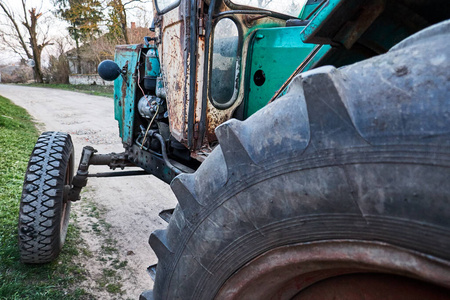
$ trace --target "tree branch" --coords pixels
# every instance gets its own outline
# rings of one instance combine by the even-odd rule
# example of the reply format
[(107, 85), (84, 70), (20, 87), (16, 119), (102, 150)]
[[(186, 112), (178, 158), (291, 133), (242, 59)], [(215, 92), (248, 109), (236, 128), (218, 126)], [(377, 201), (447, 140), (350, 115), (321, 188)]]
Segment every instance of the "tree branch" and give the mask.
[[(17, 45), (12, 44), (3, 34), (0, 35), (2, 42), (3, 40), (3, 44), (7, 46), (6, 47), (2, 47), (3, 49), (11, 51), (14, 53), (18, 54), (21, 58), (21, 59), (25, 59), (24, 54), (25, 53), (21, 52), (17, 49)], [(29, 58), (28, 56), (27, 58)]]
[[(3, 3), (4, 2), (0, 2), (0, 6), (7, 16), (9, 20), (10, 20), (14, 27), (16, 32), (19, 39), (19, 42), (20, 44), (24, 50), (28, 58), (32, 58), (32, 56), (28, 49), (28, 48), (25, 42), (19, 27), (16, 21), (15, 20), (14, 16), (7, 8)], [(22, 0), (22, 4), (23, 2), (25, 0)]]
[(22, 0), (22, 5), (24, 16), (24, 21), (23, 23), (28, 29), (29, 25), (27, 17), (26, 4), (26, 0)]
[(142, 0), (130, 0), (130, 1), (123, 3), (123, 5), (124, 7), (128, 5), (129, 4), (136, 2), (143, 3), (148, 3), (148, 1)]

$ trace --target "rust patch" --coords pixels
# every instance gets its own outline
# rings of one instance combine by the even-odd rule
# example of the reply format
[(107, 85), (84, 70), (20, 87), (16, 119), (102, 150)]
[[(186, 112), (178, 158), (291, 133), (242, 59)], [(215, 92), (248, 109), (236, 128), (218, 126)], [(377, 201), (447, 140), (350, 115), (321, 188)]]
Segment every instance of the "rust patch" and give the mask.
[(361, 36), (369, 27), (380, 14), (384, 11), (385, 7), (385, 0), (378, 0), (364, 6), (356, 13), (357, 19), (345, 23), (333, 39), (335, 41), (340, 43), (345, 46), (346, 49), (350, 49)]
[(148, 71), (152, 71), (152, 61), (148, 59), (147, 61), (146, 59), (146, 66)]
[(127, 84), (126, 80), (124, 80), (122, 81), (121, 92), (122, 94), (119, 100), (119, 105), (122, 109), (121, 108), (122, 116), (122, 122), (124, 122), (125, 118), (125, 103), (124, 103), (126, 95), (127, 89)]
[(229, 116), (222, 111), (218, 110), (214, 107), (208, 102), (207, 117), (206, 124), (206, 128), (205, 132), (206, 138), (209, 143), (216, 141), (217, 141), (217, 138), (215, 134), (215, 129), (221, 124), (229, 119)]

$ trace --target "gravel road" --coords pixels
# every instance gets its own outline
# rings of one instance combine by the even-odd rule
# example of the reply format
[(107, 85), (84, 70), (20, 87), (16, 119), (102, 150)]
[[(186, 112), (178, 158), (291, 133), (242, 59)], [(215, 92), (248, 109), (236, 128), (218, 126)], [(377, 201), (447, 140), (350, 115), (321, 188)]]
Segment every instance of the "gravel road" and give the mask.
[[(98, 299), (136, 299), (143, 290), (151, 288), (153, 283), (146, 271), (148, 266), (157, 262), (156, 257), (148, 244), (148, 237), (153, 230), (167, 226), (158, 216), (159, 211), (176, 206), (176, 200), (169, 186), (152, 175), (139, 176), (104, 178), (90, 178), (85, 192), (83, 192), (81, 201), (73, 204), (72, 209), (76, 216), (76, 223), (80, 226), (86, 249), (91, 255), (84, 256), (80, 254), (79, 261), (86, 269), (88, 279), (83, 286)], [(123, 148), (118, 133), (118, 126), (113, 114), (113, 100), (109, 98), (89, 95), (74, 92), (52, 89), (6, 85), (0, 85), (0, 95), (10, 99), (16, 104), (25, 108), (35, 119), (40, 131), (61, 131), (70, 133), (74, 143), (77, 165), (84, 145), (91, 145), (101, 153), (122, 152)], [(105, 277), (103, 271), (108, 260), (126, 262), (126, 267), (120, 268), (118, 276), (123, 294), (110, 294), (105, 291), (102, 281), (113, 279)], [(109, 172), (109, 167), (91, 166), (90, 173)], [(116, 251), (107, 251), (105, 244), (112, 246)]]

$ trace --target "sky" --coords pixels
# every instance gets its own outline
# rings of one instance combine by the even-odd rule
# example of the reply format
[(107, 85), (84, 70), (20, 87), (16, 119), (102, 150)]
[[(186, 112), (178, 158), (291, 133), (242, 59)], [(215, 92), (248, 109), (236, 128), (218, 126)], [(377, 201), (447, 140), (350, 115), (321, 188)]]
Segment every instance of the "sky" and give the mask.
[[(68, 36), (67, 23), (54, 16), (52, 12), (55, 8), (51, 0), (27, 0), (26, 5), (27, 9), (34, 7), (43, 14), (41, 18), (48, 18), (49, 28), (48, 34), (53, 40)], [(128, 26), (132, 22), (136, 22), (137, 26), (149, 26), (153, 16), (152, 9), (152, 5), (150, 0), (148, 0), (148, 3), (144, 4), (137, 4), (141, 7), (145, 9), (145, 19), (142, 17), (144, 13), (141, 9), (135, 8), (129, 10), (127, 16)], [(4, 65), (18, 63), (20, 60), (20, 56), (11, 51), (1, 49), (5, 47), (0, 47), (0, 65)], [(19, 15), (23, 15), (22, 10), (21, 0), (0, 0), (0, 1), (4, 3), (13, 11)], [(49, 54), (57, 52), (55, 46), (48, 46), (44, 49), (42, 57), (44, 66), (48, 60)], [(4, 26), (6, 21), (6, 17), (1, 10), (0, 19), (0, 31), (5, 31), (10, 30)], [(69, 39), (65, 43), (66, 51), (74, 47), (73, 42)]]
[[(52, 3), (52, 0), (26, 0), (27, 8), (35, 7), (39, 11), (43, 13), (42, 18), (49, 18), (49, 37), (54, 40), (60, 39), (68, 36), (67, 23), (54, 16), (52, 12), (55, 8)], [(151, 0), (141, 0), (148, 2), (143, 4), (141, 3), (134, 5), (141, 7), (141, 9), (135, 7), (127, 11), (127, 19), (128, 23), (135, 22), (137, 26), (141, 26), (146, 27), (150, 26), (153, 16)], [(11, 51), (5, 50), (0, 44), (0, 65), (9, 65), (20, 61), (20, 56)], [(21, 0), (0, 0), (14, 11), (21, 15), (23, 14), (21, 4)], [(302, 4), (307, 0), (264, 0), (263, 2), (269, 3), (269, 6), (273, 5), (278, 6), (282, 3), (287, 6), (294, 2), (298, 4)], [(42, 61), (44, 66), (47, 64), (49, 55), (56, 52), (56, 46), (48, 46), (43, 50)], [(0, 31), (5, 31), (10, 30), (4, 26), (6, 17), (1, 11), (0, 18)], [(63, 44), (65, 45), (65, 51), (67, 51), (74, 47), (73, 42), (69, 37)], [(257, 3), (257, 0), (234, 0), (235, 3), (248, 4), (252, 4)], [(266, 7), (270, 9), (271, 7)]]

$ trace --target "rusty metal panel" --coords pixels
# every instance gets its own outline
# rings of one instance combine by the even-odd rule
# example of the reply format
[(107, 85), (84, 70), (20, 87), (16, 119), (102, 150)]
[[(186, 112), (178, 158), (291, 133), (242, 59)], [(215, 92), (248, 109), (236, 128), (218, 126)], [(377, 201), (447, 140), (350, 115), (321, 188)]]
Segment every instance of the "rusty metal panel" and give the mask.
[(126, 72), (123, 76), (119, 76), (114, 83), (114, 106), (115, 118), (118, 122), (120, 136), (124, 144), (132, 145), (134, 117), (136, 91), (136, 82), (133, 78), (136, 74), (136, 67), (138, 63), (143, 44), (138, 45), (121, 45), (116, 47), (115, 54), (115, 62)]
[(187, 88), (188, 71), (185, 67), (187, 59), (186, 54), (188, 50), (183, 16), (182, 11), (184, 6), (182, 2), (178, 7), (159, 17), (161, 23), (161, 27), (157, 27), (156, 35), (159, 35), (161, 40), (158, 44), (158, 51), (160, 55), (161, 64), (167, 98), (167, 103), (169, 114), (169, 125), (172, 136), (179, 141), (186, 144), (187, 118)]
[[(205, 74), (204, 73), (204, 63), (206, 60), (207, 56), (205, 52), (205, 36), (199, 36), (198, 42), (197, 57), (197, 77), (195, 89), (196, 90), (195, 110), (194, 123), (197, 124), (201, 122), (202, 108), (203, 90)], [(194, 138), (198, 138), (195, 127), (194, 129)]]

